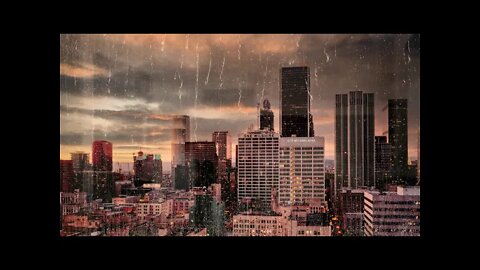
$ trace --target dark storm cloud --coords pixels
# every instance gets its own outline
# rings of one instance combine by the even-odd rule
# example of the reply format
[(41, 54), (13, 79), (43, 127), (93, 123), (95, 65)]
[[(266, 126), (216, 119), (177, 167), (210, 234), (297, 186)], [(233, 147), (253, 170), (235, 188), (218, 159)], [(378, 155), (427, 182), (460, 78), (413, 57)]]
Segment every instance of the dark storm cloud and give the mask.
[[(331, 137), (333, 133), (333, 115), (335, 94), (356, 90), (375, 93), (377, 129), (383, 129), (379, 125), (386, 125), (386, 112), (381, 111), (390, 98), (409, 98), (409, 127), (414, 128), (419, 126), (420, 56), (420, 35), (393, 35), (389, 34), (369, 35), (357, 35), (62, 35), (60, 47), (60, 91), (73, 96), (118, 98), (124, 100), (140, 100), (156, 106), (124, 105), (116, 111), (95, 111), (94, 116), (114, 122), (115, 134), (119, 126), (128, 126), (118, 138), (123, 140), (136, 132), (130, 125), (158, 123), (161, 128), (161, 121), (147, 118), (146, 114), (190, 114), (192, 139), (195, 123), (198, 138), (207, 138), (214, 129), (229, 130), (235, 136), (246, 129), (251, 123), (255, 123), (255, 105), (264, 97), (269, 99), (274, 110), (279, 111), (279, 71), (282, 66), (306, 65), (310, 67), (312, 103), (317, 135)], [(242, 110), (249, 108), (252, 115), (242, 120), (229, 121), (223, 110), (236, 106)], [(199, 113), (206, 107), (219, 109), (218, 116), (206, 116)], [(275, 126), (278, 131), (279, 117), (276, 112)], [(116, 136), (105, 131), (101, 136)], [(61, 105), (69, 106), (66, 98)], [(414, 142), (410, 140), (410, 147), (414, 147)]]
[(199, 100), (202, 105), (211, 106), (226, 106), (237, 105), (238, 103), (243, 104), (247, 106), (255, 106), (256, 98), (256, 90), (251, 88), (243, 89), (240, 96), (238, 88), (236, 89), (203, 89), (200, 93)]

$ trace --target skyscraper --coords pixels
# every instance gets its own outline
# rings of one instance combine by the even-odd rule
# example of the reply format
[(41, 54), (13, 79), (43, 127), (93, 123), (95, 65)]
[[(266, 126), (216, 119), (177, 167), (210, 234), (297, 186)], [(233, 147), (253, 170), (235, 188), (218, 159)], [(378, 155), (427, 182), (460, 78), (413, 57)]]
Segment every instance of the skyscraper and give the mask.
[(281, 137), (289, 137), (293, 136), (300, 137), (314, 137), (313, 126), (313, 117), (310, 112), (310, 72), (309, 67), (304, 67), (285, 67), (281, 68), (280, 79), (281, 77), (280, 102), (281, 104), (280, 109)]
[(135, 181), (138, 186), (140, 186), (144, 183), (160, 183), (162, 176), (162, 163), (160, 155), (156, 154), (155, 155), (151, 154), (144, 154), (141, 150), (137, 156), (133, 156), (134, 165)]
[(79, 172), (90, 169), (89, 156), (89, 154), (88, 153), (80, 152), (73, 152), (75, 153), (71, 153), (71, 159), (73, 163), (73, 169), (75, 172)]
[(190, 187), (207, 187), (211, 184), (216, 182), (216, 171), (218, 160), (216, 153), (216, 148), (214, 142), (203, 141), (201, 142), (185, 142), (185, 160), (187, 168), (188, 174), (189, 183)]
[(336, 94), (336, 101), (335, 135), (336, 139), (336, 190), (347, 187), (355, 189), (358, 187), (374, 185), (374, 93), (364, 93), (361, 91), (352, 91), (347, 94)]
[(387, 136), (375, 136), (375, 186), (378, 188), (383, 189), (386, 183), (388, 183), (390, 178), (391, 160), (391, 147), (389, 143), (387, 143)]
[(215, 144), (216, 150), (217, 155), (219, 160), (227, 159), (231, 159), (231, 137), (228, 131), (214, 131), (212, 135), (212, 140)]
[(408, 103), (407, 99), (390, 99), (388, 102), (388, 130), (389, 142), (391, 146), (392, 160), (392, 167), (391, 171), (393, 184), (401, 184), (405, 183), (408, 173), (408, 107)]
[(336, 106), (335, 129), (335, 185), (333, 188), (333, 196), (335, 199), (337, 195), (337, 191), (344, 187), (349, 187), (348, 168), (348, 94), (336, 94)]
[(171, 120), (171, 173), (172, 179), (176, 179), (175, 176), (175, 167), (178, 165), (185, 165), (185, 142), (190, 141), (190, 119), (188, 115), (174, 115)]
[(111, 172), (113, 168), (112, 165), (113, 165), (112, 158), (112, 143), (107, 141), (102, 140), (98, 140), (93, 142), (92, 147), (92, 161), (93, 169), (96, 171), (109, 171)]
[(274, 131), (274, 116), (270, 103), (268, 99), (263, 100), (263, 107), (260, 111), (260, 130), (267, 129)]
[(72, 160), (60, 160), (60, 192), (71, 192), (72, 190), (73, 182), (74, 178), (73, 165)]
[(238, 140), (238, 158), (237, 171), (238, 186), (238, 200), (240, 201), (244, 198), (251, 198), (260, 200), (264, 209), (269, 209), (271, 206), (271, 187), (278, 188), (278, 184), (279, 162), (278, 164), (279, 138), (278, 133), (266, 130), (252, 131), (242, 134)]
[(325, 179), (324, 156), (324, 137), (290, 137), (288, 138), (280, 138), (279, 143), (280, 150), (279, 155), (279, 196), (280, 204), (285, 205), (290, 205), (308, 203), (317, 201), (322, 205), (326, 206), (325, 195)]

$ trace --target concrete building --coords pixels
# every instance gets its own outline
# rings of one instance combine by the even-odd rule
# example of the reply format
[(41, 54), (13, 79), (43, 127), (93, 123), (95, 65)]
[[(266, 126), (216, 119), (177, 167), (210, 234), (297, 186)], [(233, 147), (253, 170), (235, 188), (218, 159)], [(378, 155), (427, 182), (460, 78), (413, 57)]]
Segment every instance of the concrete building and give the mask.
[(282, 137), (279, 141), (279, 204), (290, 205), (308, 203), (313, 200), (318, 200), (326, 206), (325, 193), (324, 143), (324, 137)]
[(281, 215), (273, 215), (269, 216), (258, 214), (241, 214), (233, 216), (233, 236), (283, 236), (283, 219)]
[(139, 202), (140, 198), (139, 196), (118, 196), (120, 197), (116, 197), (112, 198), (112, 203), (116, 205), (132, 204), (137, 203)]
[(273, 131), (263, 130), (261, 131), (252, 131), (242, 134), (238, 140), (238, 183), (237, 190), (238, 200), (240, 201), (244, 198), (255, 198), (261, 200), (266, 211), (271, 208), (271, 187), (278, 187), (279, 163), (278, 156), (279, 148), (279, 135)]
[(148, 216), (152, 216), (164, 214), (168, 216), (173, 214), (173, 201), (172, 199), (168, 199), (160, 202), (146, 203), (139, 203), (135, 204), (137, 217), (144, 218)]
[(397, 186), (397, 192), (385, 192), (381, 193), (377, 191), (366, 191), (364, 194), (364, 231), (366, 236), (420, 236), (420, 186), (406, 187)]
[(338, 194), (338, 201), (336, 204), (336, 212), (341, 222), (344, 235), (355, 236), (363, 236), (363, 218), (364, 196), (365, 189), (342, 189)]
[(72, 187), (74, 186), (74, 176), (73, 165), (72, 160), (60, 160), (60, 191), (63, 192), (69, 192), (73, 191)]
[(231, 151), (232, 153), (231, 144), (231, 137), (228, 131), (216, 131), (212, 133), (212, 140), (215, 144), (216, 152), (219, 160), (229, 159), (233, 158), (232, 157)]
[(80, 193), (78, 189), (73, 192), (60, 192), (60, 204), (62, 215), (69, 215), (78, 213), (81, 208), (86, 206), (87, 204), (87, 195), (85, 192), (81, 192)]

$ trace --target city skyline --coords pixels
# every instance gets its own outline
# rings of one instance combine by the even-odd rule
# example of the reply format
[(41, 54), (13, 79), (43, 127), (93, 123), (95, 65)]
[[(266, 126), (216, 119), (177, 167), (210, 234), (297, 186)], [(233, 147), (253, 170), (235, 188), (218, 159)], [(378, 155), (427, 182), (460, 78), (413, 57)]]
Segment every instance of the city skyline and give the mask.
[(132, 154), (142, 150), (149, 153), (161, 154), (165, 169), (170, 169), (170, 134), (164, 127), (168, 115), (190, 115), (190, 141), (201, 141), (210, 140), (212, 132), (227, 129), (232, 136), (232, 157), (240, 134), (246, 131), (252, 123), (256, 128), (258, 114), (257, 103), (262, 104), (264, 97), (269, 99), (274, 116), (274, 129), (280, 133), (279, 100), (279, 72), (281, 67), (306, 66), (310, 67), (311, 89), (311, 110), (314, 122), (315, 135), (325, 137), (325, 159), (334, 160), (335, 94), (358, 90), (375, 93), (375, 136), (381, 136), (388, 128), (386, 107), (389, 99), (409, 99), (408, 154), (409, 159), (417, 159), (417, 132), (419, 125), (420, 80), (419, 75), (419, 39), (416, 35), (166, 35), (61, 35), (60, 42), (60, 159), (69, 159), (72, 152), (84, 151), (92, 157), (91, 144), (95, 140), (107, 140), (113, 143), (113, 165), (132, 161)]

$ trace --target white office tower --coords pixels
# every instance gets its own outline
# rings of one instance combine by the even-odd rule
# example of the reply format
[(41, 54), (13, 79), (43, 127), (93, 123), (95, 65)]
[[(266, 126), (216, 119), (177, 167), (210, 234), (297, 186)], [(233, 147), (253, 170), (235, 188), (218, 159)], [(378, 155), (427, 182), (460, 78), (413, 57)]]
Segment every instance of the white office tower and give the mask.
[(365, 191), (364, 196), (364, 232), (366, 236), (420, 236), (420, 186), (404, 187), (397, 186), (397, 192), (387, 192), (381, 193), (377, 191)]
[(286, 205), (318, 203), (326, 207), (325, 194), (324, 145), (324, 137), (281, 137), (279, 144), (280, 148), (279, 157), (279, 199), (281, 205)]
[(268, 130), (262, 130), (260, 131), (250, 131), (239, 136), (238, 143), (238, 184), (237, 189), (239, 202), (246, 198), (253, 198), (261, 200), (263, 206), (266, 211), (270, 210), (271, 206), (271, 190), (278, 187), (278, 162), (279, 134)]

